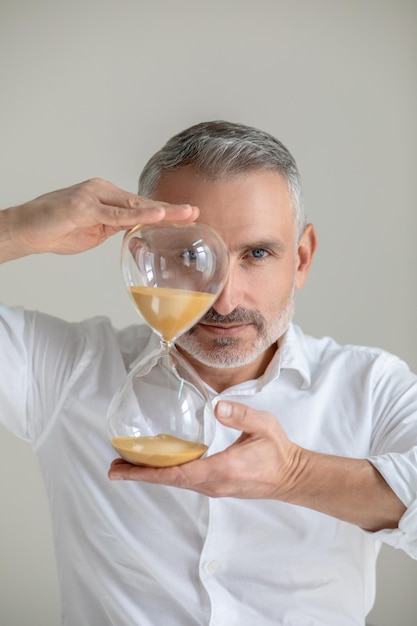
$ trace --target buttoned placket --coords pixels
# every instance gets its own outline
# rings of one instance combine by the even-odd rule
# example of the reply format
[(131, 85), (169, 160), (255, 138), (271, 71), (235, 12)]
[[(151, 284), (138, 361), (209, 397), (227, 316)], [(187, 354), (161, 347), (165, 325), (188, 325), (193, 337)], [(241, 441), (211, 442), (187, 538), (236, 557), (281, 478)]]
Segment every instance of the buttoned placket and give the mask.
[[(222, 499), (208, 498), (208, 504), (206, 534), (200, 557), (199, 568), (200, 580), (208, 595), (211, 610), (207, 626), (228, 626), (228, 617), (227, 610), (219, 596), (219, 586), (218, 578), (219, 574), (224, 573), (224, 563), (222, 559), (222, 547), (227, 539), (223, 530), (225, 522), (222, 510)], [(244, 385), (240, 385), (233, 390), (229, 389), (217, 395), (212, 389), (207, 389), (210, 397), (213, 410), (217, 402), (222, 399), (232, 399), (238, 395), (240, 400), (243, 395), (251, 396), (256, 391), (252, 385), (243, 390)], [(211, 454), (221, 451), (225, 447), (223, 438), (218, 436), (209, 450)], [(232, 430), (234, 439), (240, 434)]]
[[(222, 532), (225, 521), (222, 512), (222, 499), (208, 498), (207, 526), (205, 538), (200, 556), (199, 569), (200, 580), (208, 595), (210, 606), (210, 614), (207, 626), (228, 626), (229, 619), (228, 610), (222, 602), (218, 579), (219, 575), (224, 575), (224, 563), (222, 559), (221, 547), (227, 539), (224, 532)], [(281, 364), (281, 355), (277, 354), (269, 370), (260, 379), (247, 381), (228, 389), (218, 394), (210, 387), (206, 387), (213, 409), (219, 400), (235, 400), (240, 402), (244, 401), (244, 397), (252, 397), (258, 393), (262, 387), (267, 386), (280, 376)], [(209, 454), (219, 452), (226, 447), (222, 437), (215, 436), (214, 442), (210, 448)], [(238, 437), (239, 433), (235, 432), (234, 438)], [(215, 429), (219, 429), (218, 423)]]

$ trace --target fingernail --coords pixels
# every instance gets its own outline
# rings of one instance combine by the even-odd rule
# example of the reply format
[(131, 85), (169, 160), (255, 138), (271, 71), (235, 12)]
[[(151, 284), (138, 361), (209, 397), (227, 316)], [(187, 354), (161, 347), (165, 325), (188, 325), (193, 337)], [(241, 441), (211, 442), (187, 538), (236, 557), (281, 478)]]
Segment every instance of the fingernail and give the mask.
[(114, 481), (124, 480), (122, 479), (124, 478), (116, 474), (110, 473), (108, 475), (109, 480)]
[(218, 416), (222, 418), (227, 418), (231, 416), (232, 412), (232, 406), (230, 403), (223, 401), (218, 402), (218, 403), (216, 408)]

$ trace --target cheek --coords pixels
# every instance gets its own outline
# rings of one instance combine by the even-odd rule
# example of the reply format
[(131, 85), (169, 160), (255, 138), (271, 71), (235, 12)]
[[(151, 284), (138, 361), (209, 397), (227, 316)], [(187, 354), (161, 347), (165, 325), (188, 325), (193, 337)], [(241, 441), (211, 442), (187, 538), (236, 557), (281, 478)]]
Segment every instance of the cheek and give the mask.
[(293, 295), (295, 279), (295, 268), (293, 267), (282, 273), (276, 270), (276, 269), (258, 276), (248, 284), (247, 296), (248, 302), (265, 316), (269, 318), (276, 316), (279, 311), (288, 304)]
[(263, 269), (255, 274), (257, 275), (252, 276), (250, 281), (251, 285), (250, 289), (257, 290), (262, 289), (264, 293), (277, 296), (281, 295), (283, 299), (294, 287), (297, 278), (296, 263), (292, 258), (285, 261), (281, 261)]

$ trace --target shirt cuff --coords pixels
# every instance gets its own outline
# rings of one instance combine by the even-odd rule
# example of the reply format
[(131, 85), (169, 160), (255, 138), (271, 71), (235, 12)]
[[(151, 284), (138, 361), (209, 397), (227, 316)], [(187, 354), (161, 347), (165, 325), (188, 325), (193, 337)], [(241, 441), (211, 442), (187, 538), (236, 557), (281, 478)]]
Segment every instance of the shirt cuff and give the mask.
[(385, 529), (372, 533), (374, 538), (392, 546), (395, 548), (404, 550), (412, 558), (417, 559), (417, 448), (415, 447), (405, 453), (391, 453), (384, 455), (367, 458), (380, 473), (394, 492), (407, 508), (399, 522), (397, 529)]

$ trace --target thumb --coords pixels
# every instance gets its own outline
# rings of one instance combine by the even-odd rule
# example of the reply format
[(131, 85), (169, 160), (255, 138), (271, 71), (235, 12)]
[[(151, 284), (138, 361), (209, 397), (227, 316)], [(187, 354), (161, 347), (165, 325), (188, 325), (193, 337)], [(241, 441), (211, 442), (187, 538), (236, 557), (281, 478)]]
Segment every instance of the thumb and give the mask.
[(268, 414), (264, 412), (253, 409), (241, 403), (221, 400), (216, 404), (215, 411), (215, 415), (220, 422), (226, 426), (248, 433), (260, 432), (266, 429)]

